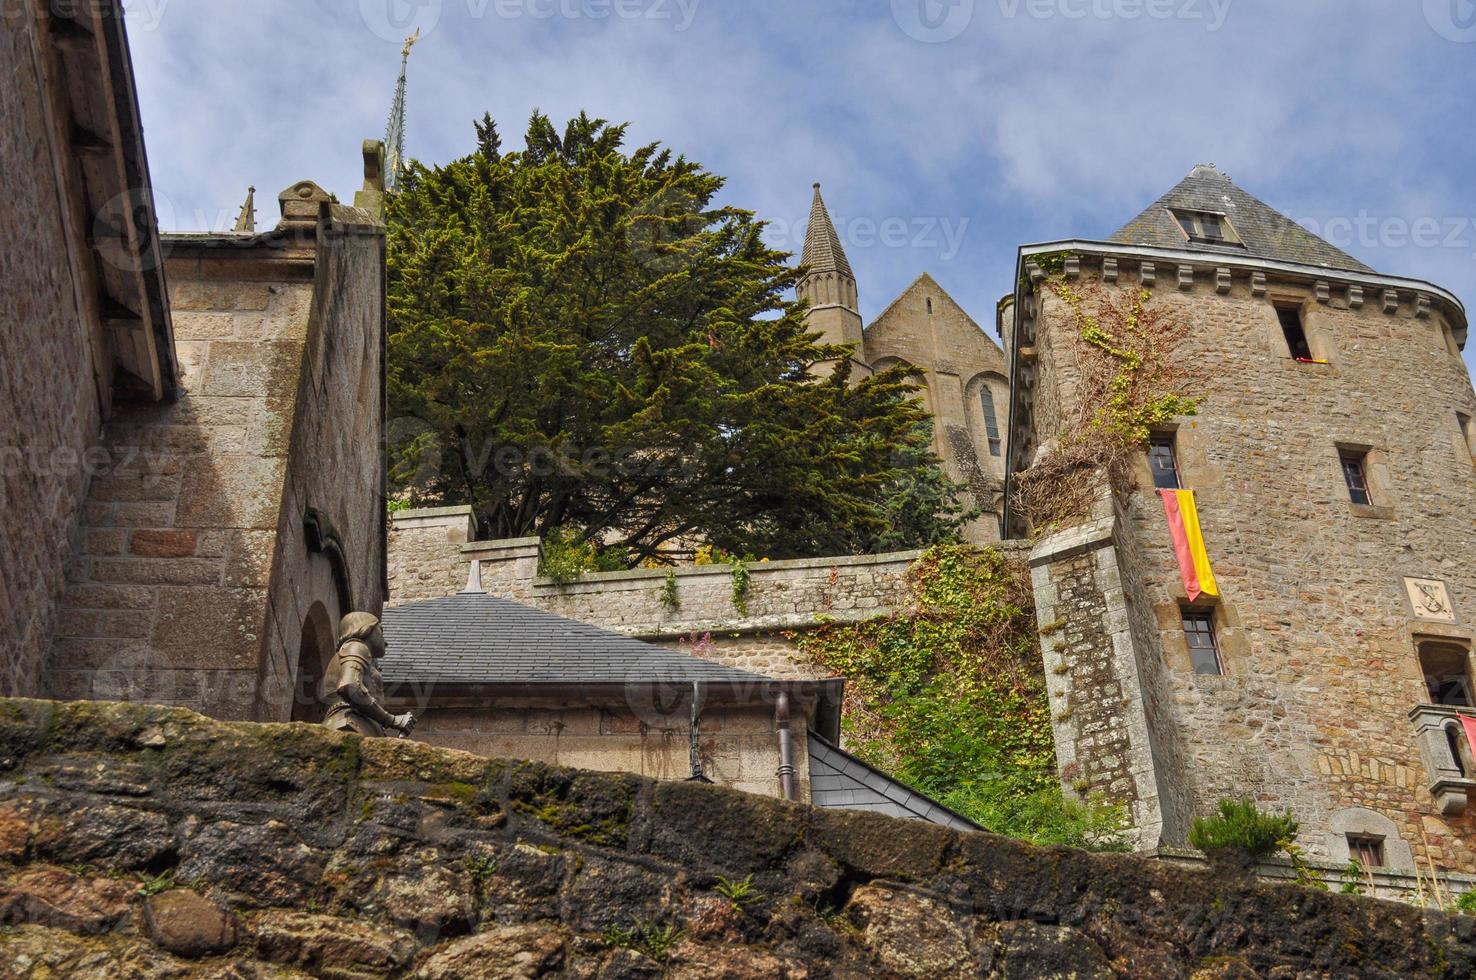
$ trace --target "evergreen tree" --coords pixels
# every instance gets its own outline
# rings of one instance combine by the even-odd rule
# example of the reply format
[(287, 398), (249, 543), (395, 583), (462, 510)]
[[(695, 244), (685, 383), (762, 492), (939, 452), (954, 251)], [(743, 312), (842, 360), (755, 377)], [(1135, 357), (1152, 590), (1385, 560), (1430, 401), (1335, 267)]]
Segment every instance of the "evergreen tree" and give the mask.
[[(723, 179), (655, 144), (624, 151), (625, 128), (580, 114), (559, 133), (545, 115), (533, 114), (522, 151), (504, 153), (490, 116), (476, 123), (477, 152), (442, 167), (409, 166), (389, 204), (389, 390), (396, 431), (413, 435), (392, 447), (392, 481), (419, 503), (471, 503), (484, 534), (501, 537), (573, 528), (584, 539), (622, 544), (635, 562), (699, 537), (730, 551), (780, 557), (861, 551), (909, 526), (920, 530), (908, 546), (952, 535), (961, 515), (939, 503), (955, 493), (928, 450), (927, 416), (908, 370), (899, 367), (850, 385), (846, 348), (821, 343), (804, 328), (804, 307), (785, 299), (798, 277), (786, 254), (767, 247), (752, 212), (713, 204)], [(815, 379), (811, 369), (823, 361), (837, 364)]]

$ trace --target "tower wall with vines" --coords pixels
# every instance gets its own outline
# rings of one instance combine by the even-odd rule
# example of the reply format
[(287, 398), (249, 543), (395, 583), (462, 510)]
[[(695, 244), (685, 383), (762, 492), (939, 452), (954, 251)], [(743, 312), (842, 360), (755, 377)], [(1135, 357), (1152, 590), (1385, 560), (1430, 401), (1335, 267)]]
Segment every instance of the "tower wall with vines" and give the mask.
[[(1424, 866), (1455, 872), (1476, 871), (1476, 806), (1446, 813), (1431, 792), (1431, 762), (1410, 719), (1411, 710), (1431, 700), (1418, 651), (1434, 641), (1469, 653), (1476, 631), (1476, 525), (1469, 510), (1476, 484), (1472, 445), (1460, 423), (1476, 415), (1476, 399), (1445, 309), (1430, 297), (1394, 289), (1388, 296), (1354, 272), (1302, 277), (1249, 268), (1159, 266), (1147, 273), (1124, 253), (1106, 284), (1099, 256), (1062, 256), (1031, 269), (1024, 291), (1033, 336), (1022, 336), (1014, 438), (1028, 438), (1040, 448), (1018, 458), (1016, 515), (1029, 515), (1037, 540), (1037, 583), (1066, 575), (1071, 559), (1051, 557), (1063, 539), (1104, 514), (1089, 502), (1109, 487), (1108, 532), (1122, 575), (1102, 588), (1121, 588), (1134, 663), (1105, 683), (1091, 676), (1102, 656), (1055, 654), (1043, 636), (1047, 671), (1065, 661), (1058, 688), (1117, 705), (1097, 730), (1128, 728), (1137, 713), (1163, 804), (1185, 816), (1209, 812), (1220, 798), (1252, 795), (1263, 809), (1289, 810), (1302, 822), (1302, 839), (1312, 857), (1346, 861), (1349, 829), (1376, 823), (1386, 833), (1389, 852), (1411, 853)], [(1173, 432), (1181, 487), (1193, 489), (1220, 596), (1191, 604), (1212, 610), (1223, 672), (1195, 673), (1183, 629), (1182, 610), (1190, 605), (1144, 451), (1148, 432)], [(1065, 752), (1058, 723), (1063, 783), (1075, 789), (1127, 794), (1116, 747), (1075, 740)], [(1069, 636), (1076, 622), (1100, 622), (1100, 599), (1041, 603), (1041, 623)], [(1279, 304), (1298, 311), (1315, 357), (1295, 360), (1277, 318)], [(1372, 502), (1353, 503), (1340, 466), (1341, 453), (1361, 455)], [(1437, 615), (1415, 608), (1410, 580), (1435, 583), (1449, 605)], [(1155, 335), (1128, 342), (1136, 298), (1158, 320)], [(1071, 708), (1053, 702), (1054, 718)]]

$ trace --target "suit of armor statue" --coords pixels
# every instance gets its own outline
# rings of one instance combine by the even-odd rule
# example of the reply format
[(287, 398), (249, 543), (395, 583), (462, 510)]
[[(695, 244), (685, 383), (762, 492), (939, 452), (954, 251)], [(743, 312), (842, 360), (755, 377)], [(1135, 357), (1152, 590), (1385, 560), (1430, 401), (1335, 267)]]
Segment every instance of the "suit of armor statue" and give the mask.
[(391, 714), (377, 701), (376, 692), (381, 691), (381, 679), (377, 661), (384, 656), (385, 644), (379, 621), (373, 614), (353, 611), (342, 618), (337, 648), (327, 667), (320, 695), (326, 707), (323, 724), (334, 730), (355, 732), (369, 736), (383, 736), (387, 727), (408, 736), (417, 721), (411, 713)]

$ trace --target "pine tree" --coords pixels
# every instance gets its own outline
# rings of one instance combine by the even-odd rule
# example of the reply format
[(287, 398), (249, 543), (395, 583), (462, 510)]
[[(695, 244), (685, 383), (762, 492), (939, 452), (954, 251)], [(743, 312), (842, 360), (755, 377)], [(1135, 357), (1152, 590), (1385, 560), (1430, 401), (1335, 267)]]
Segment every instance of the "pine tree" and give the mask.
[[(850, 384), (844, 347), (823, 344), (804, 328), (804, 307), (785, 298), (797, 280), (786, 254), (767, 247), (753, 213), (713, 203), (724, 180), (656, 143), (625, 152), (625, 128), (580, 114), (559, 133), (545, 115), (533, 113), (523, 151), (503, 153), (490, 115), (476, 124), (477, 152), (439, 168), (411, 165), (389, 207), (389, 388), (395, 431), (412, 435), (392, 447), (392, 481), (421, 503), (471, 503), (484, 534), (501, 537), (573, 528), (582, 538), (620, 544), (635, 562), (699, 538), (733, 552), (779, 557), (865, 551), (879, 541), (908, 546), (953, 536), (962, 518), (928, 444), (928, 419), (907, 369), (897, 368)], [(812, 380), (813, 364), (836, 360), (835, 374)], [(892, 540), (909, 526), (918, 540)]]

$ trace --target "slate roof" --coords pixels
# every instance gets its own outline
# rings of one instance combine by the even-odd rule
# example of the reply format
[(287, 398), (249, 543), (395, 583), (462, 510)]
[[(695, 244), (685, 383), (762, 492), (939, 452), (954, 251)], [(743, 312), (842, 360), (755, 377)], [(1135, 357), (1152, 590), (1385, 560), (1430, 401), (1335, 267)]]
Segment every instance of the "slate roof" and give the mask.
[(922, 820), (959, 830), (974, 831), (983, 829), (973, 822), (849, 754), (812, 732), (808, 741), (812, 806), (866, 810), (898, 817)]
[[(1199, 165), (1174, 188), (1109, 238), (1109, 242), (1242, 255), (1340, 270), (1374, 273), (1373, 269), (1314, 234), (1235, 185), (1228, 176), (1212, 165)], [(1168, 209), (1175, 208), (1225, 213), (1246, 247), (1189, 244)]]
[(427, 682), (536, 685), (543, 684), (619, 684), (655, 681), (671, 683), (728, 683), (756, 689), (772, 683), (770, 678), (673, 651), (497, 596), (464, 592), (454, 596), (414, 602), (384, 609), (382, 621), (387, 651), (381, 665), (386, 686)]
[(854, 280), (853, 272), (833, 222), (821, 196), (819, 183), (815, 183), (811, 211), (801, 258), (802, 264), (810, 267), (810, 274), (838, 272)]

